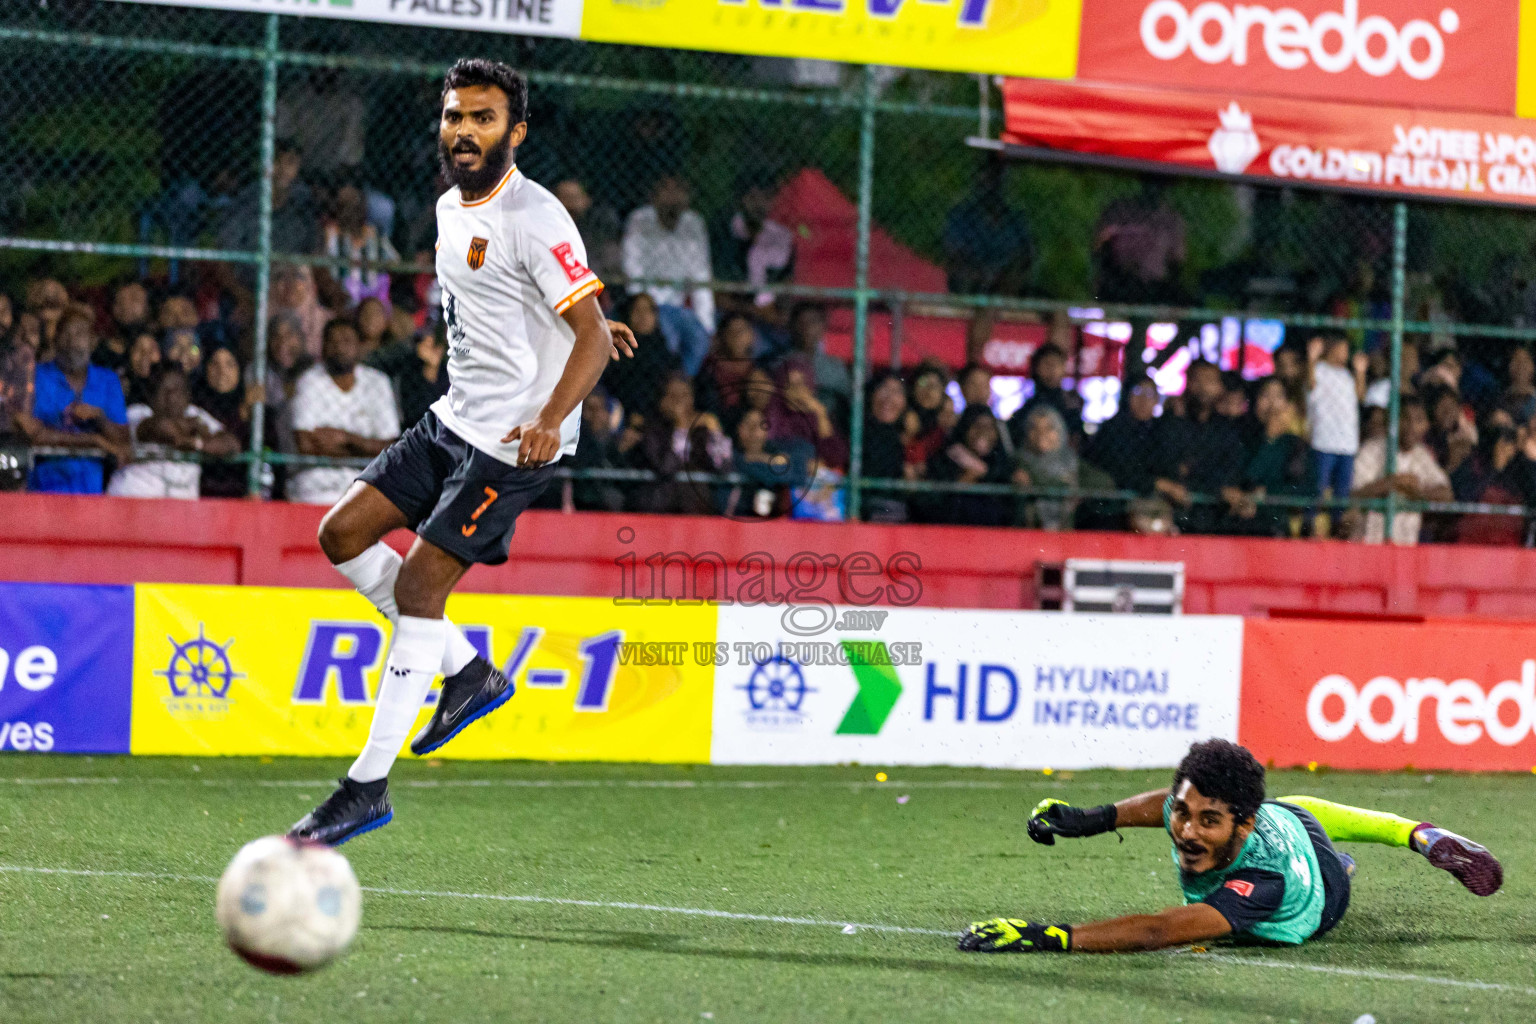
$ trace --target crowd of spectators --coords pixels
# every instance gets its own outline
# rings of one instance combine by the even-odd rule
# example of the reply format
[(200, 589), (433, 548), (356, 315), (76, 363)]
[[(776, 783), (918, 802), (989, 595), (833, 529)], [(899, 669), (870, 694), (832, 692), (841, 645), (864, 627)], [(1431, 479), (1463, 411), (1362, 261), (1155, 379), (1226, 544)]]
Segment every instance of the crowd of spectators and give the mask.
[[(1426, 356), (1411, 342), (1403, 351), (1399, 453), (1388, 476), (1385, 408), (1391, 396), (1384, 353), (1342, 335), (1320, 335), (1274, 352), (1274, 375), (1253, 382), (1196, 360), (1179, 394), (1163, 395), (1147, 376), (1122, 380), (1117, 412), (1104, 423), (1086, 423), (1068, 349), (1049, 343), (1033, 352), (1027, 400), (1002, 421), (988, 368), (925, 363), (855, 382), (848, 363), (826, 352), (827, 310), (814, 303), (790, 303), (770, 288), (794, 270), (796, 234), (773, 220), (771, 184), (745, 178), (727, 215), (712, 223), (695, 209), (686, 177), (668, 171), (625, 212), (570, 178), (552, 187), (582, 231), (593, 267), (621, 282), (602, 296), (611, 317), (628, 322), (640, 342), (637, 358), (614, 362), (582, 408), (583, 438), (570, 468), (593, 471), (550, 492), (546, 506), (762, 517), (797, 514), (808, 495), (838, 484), (849, 469), (854, 388), (863, 387), (862, 475), (880, 480), (999, 486), (934, 491), (875, 484), (866, 489), (863, 516), (874, 521), (1288, 536), (1523, 543), (1527, 525), (1520, 515), (1385, 514), (1346, 506), (1341, 500), (1384, 497), (1536, 506), (1536, 359), (1516, 345), (1501, 366), (1467, 363), (1453, 346)], [(14, 282), (15, 296), (0, 291), (0, 449), (26, 456), (8, 484), (43, 491), (182, 498), (247, 495), (253, 424), (262, 412), (266, 497), (326, 504), (343, 494), (361, 461), (380, 452), (448, 389), (446, 355), (428, 249), (404, 264), (390, 239), (394, 205), (336, 168), (307, 174), (301, 145), (286, 138), (278, 145), (272, 197), (274, 248), (336, 259), (327, 267), (277, 262), (270, 277), (266, 374), (253, 373), (254, 274), (238, 264), (185, 265), (174, 283), (165, 277), (73, 289), (50, 277)], [(954, 286), (966, 291), (1008, 289), (1028, 270), (1030, 231), (985, 171), (974, 194), (947, 215), (945, 234)], [(1166, 299), (1155, 284), (1179, 258), (1182, 236), (1160, 207), (1141, 199), (1105, 213), (1100, 244), (1119, 291)], [(255, 234), (255, 192), (246, 189), (223, 207), (217, 229), (222, 245), (248, 249)], [(293, 126), (314, 135), (313, 115), (294, 109)], [(741, 281), (741, 289), (712, 290), (710, 281)]]

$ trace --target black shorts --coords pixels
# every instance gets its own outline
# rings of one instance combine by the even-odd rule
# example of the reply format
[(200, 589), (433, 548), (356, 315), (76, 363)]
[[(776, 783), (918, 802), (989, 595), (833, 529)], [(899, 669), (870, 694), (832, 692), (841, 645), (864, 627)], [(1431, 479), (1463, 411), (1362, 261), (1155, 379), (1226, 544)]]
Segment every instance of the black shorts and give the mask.
[(506, 563), (517, 517), (550, 485), (558, 461), (534, 468), (517, 468), (485, 454), (445, 427), (434, 413), (430, 412), (369, 464), (357, 478), (377, 489), (404, 513), (410, 526), (419, 536), (468, 563), (497, 564)]
[(1342, 919), (1348, 907), (1350, 895), (1350, 877), (1325, 831), (1315, 817), (1301, 807), (1279, 801), (1272, 801), (1296, 815), (1312, 840), (1324, 887), (1324, 903), (1320, 923), (1312, 937), (1317, 938), (1329, 931)]

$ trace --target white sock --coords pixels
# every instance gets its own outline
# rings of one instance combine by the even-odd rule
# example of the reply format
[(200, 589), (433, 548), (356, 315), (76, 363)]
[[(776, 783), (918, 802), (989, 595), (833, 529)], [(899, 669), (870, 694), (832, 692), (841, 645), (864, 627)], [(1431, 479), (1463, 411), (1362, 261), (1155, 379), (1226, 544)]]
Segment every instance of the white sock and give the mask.
[[(394, 596), (395, 583), (403, 561), (401, 556), (382, 542), (377, 542), (355, 558), (334, 566), (393, 624), (398, 620), (399, 615)], [(444, 676), (453, 676), (477, 656), (479, 652), (445, 616), (447, 638), (440, 670)]]
[(348, 772), (348, 776), (358, 782), (376, 781), (387, 776), (420, 711), (441, 662), (447, 628), (445, 620), (400, 616), (396, 626), (394, 640), (385, 668), (366, 745)]

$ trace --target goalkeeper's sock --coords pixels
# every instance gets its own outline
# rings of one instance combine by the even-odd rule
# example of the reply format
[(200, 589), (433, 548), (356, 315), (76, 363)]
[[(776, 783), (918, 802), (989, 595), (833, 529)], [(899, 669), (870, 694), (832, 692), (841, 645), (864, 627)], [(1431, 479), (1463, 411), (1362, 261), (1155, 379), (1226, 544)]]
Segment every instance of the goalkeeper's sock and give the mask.
[[(393, 625), (398, 622), (399, 614), (394, 595), (395, 584), (403, 561), (401, 556), (381, 541), (376, 543), (354, 559), (334, 565)], [(445, 618), (447, 638), (439, 671), (446, 677), (457, 674), (479, 654), (460, 630)]]
[(1330, 840), (1364, 842), (1411, 849), (1413, 833), (1422, 823), (1389, 813), (1339, 804), (1309, 796), (1289, 796), (1279, 798), (1280, 802), (1294, 805), (1310, 812), (1323, 828)]
[(387, 661), (366, 745), (348, 772), (348, 777), (357, 782), (373, 782), (387, 776), (419, 713), (441, 662), (446, 628), (445, 620), (403, 616), (398, 621), (394, 643)]

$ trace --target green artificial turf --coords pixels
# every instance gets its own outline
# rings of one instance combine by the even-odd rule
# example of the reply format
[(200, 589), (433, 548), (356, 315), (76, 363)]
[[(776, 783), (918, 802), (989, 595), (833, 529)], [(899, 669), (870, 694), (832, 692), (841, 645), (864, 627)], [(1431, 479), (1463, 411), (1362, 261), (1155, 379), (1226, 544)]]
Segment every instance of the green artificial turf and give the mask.
[[(1167, 772), (1031, 773), (890, 769), (891, 782), (875, 783), (878, 766), (792, 769), (405, 762), (394, 775), (395, 823), (343, 847), (365, 888), (364, 907), (362, 930), (345, 958), (312, 976), (273, 979), (251, 970), (222, 947), (212, 917), (213, 880), (243, 841), (284, 829), (325, 795), (344, 762), (39, 757), (0, 756), (0, 1021), (421, 1022), (967, 1021), (1350, 1022), (1369, 1012), (1379, 1022), (1536, 1021), (1536, 859), (1529, 840), (1536, 778), (1525, 776), (1272, 774), (1271, 795), (1307, 792), (1430, 819), (1486, 842), (1506, 863), (1505, 890), (1481, 901), (1407, 851), (1353, 845), (1360, 866), (1349, 916), (1327, 939), (1298, 949), (1225, 949), (1117, 956), (984, 956), (956, 953), (950, 933), (970, 920), (1004, 913), (1067, 922), (1165, 906), (1178, 900), (1166, 837), (1146, 830), (1038, 847), (1025, 838), (1024, 814), (1046, 794), (1093, 805), (1166, 783)], [(664, 906), (816, 920), (792, 923), (668, 912)], [(945, 935), (843, 928), (844, 921), (941, 930)], [(495, 901), (484, 896), (530, 896), (592, 903)], [(16, 867), (155, 875), (41, 873)]]

